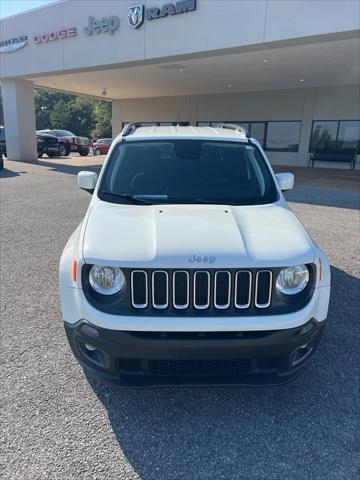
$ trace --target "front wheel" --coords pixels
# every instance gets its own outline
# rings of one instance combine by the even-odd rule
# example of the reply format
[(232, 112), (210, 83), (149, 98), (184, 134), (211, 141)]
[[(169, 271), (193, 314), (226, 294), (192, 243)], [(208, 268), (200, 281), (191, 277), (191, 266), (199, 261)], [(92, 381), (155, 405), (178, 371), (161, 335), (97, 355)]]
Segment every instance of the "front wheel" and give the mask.
[(79, 152), (81, 156), (87, 156), (89, 154), (89, 150), (83, 150)]
[(68, 156), (70, 152), (68, 148), (67, 148), (65, 144), (60, 144), (59, 150), (60, 152), (60, 156)]
[(0, 153), (0, 169), (1, 171), (4, 167), (4, 161), (2, 153)]
[(38, 158), (42, 158), (44, 151), (42, 150), (40, 151), (38, 151)]

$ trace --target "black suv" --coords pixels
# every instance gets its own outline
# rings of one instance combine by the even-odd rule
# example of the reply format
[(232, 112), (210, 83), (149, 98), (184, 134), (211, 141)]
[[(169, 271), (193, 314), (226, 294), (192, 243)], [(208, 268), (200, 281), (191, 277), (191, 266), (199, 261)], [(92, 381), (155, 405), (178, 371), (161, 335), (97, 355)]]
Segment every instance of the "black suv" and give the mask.
[[(41, 158), (44, 153), (51, 157), (60, 156), (60, 146), (57, 138), (52, 135), (43, 133), (36, 133), (37, 143), (37, 149), (38, 157)], [(7, 157), (6, 147), (5, 128), (0, 125), (0, 168), (3, 163), (2, 156)]]
[(57, 138), (54, 135), (42, 133), (36, 133), (37, 141), (37, 145), (38, 157), (41, 158), (44, 153), (51, 157), (60, 156), (60, 145)]

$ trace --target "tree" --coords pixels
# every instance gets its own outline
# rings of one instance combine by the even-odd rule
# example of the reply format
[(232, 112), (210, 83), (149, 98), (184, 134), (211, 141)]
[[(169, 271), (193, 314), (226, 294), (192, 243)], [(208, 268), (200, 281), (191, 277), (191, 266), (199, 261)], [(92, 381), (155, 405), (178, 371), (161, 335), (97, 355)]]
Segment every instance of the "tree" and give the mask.
[[(62, 129), (71, 131), (77, 135), (88, 137), (95, 139), (102, 137), (111, 137), (111, 102), (89, 98), (90, 97), (72, 95), (50, 90), (35, 88), (34, 93), (36, 124), (37, 130), (48, 129)], [(4, 124), (2, 105), (2, 100), (0, 95), (0, 125)]]
[(111, 123), (112, 109), (111, 102), (105, 101), (97, 101), (94, 109), (95, 127), (90, 134), (93, 139), (103, 138), (102, 137), (108, 138), (112, 138), (112, 127)]

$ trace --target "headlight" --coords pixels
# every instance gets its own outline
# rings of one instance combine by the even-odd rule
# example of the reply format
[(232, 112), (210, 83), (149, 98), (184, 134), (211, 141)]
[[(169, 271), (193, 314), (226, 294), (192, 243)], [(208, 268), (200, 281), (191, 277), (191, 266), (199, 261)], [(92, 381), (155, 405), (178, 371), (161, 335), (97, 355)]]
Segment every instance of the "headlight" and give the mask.
[(124, 288), (125, 284), (125, 277), (123, 273), (120, 268), (98, 265), (93, 265), (90, 270), (89, 275), (89, 280), (90, 284), (95, 291), (103, 295), (112, 295), (119, 292)]
[(309, 279), (309, 271), (305, 265), (299, 265), (283, 268), (278, 275), (276, 282), (276, 287), (278, 291), (286, 295), (294, 295), (300, 292), (305, 288), (308, 283)]

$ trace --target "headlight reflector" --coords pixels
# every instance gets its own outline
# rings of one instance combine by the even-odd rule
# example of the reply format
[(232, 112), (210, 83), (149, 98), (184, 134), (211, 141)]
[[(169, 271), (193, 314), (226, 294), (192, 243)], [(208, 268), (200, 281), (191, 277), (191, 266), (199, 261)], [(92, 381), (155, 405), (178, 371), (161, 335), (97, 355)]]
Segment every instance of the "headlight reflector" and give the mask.
[(90, 270), (89, 275), (89, 281), (92, 288), (98, 293), (104, 295), (112, 295), (119, 292), (124, 288), (125, 284), (125, 277), (123, 273), (120, 268), (100, 265), (93, 265)]
[(284, 268), (279, 273), (276, 282), (276, 287), (278, 291), (286, 295), (294, 295), (301, 292), (305, 288), (308, 283), (309, 279), (309, 271), (305, 265), (297, 265)]

